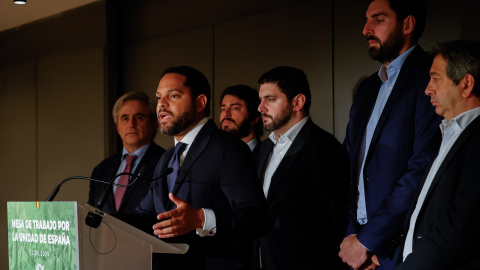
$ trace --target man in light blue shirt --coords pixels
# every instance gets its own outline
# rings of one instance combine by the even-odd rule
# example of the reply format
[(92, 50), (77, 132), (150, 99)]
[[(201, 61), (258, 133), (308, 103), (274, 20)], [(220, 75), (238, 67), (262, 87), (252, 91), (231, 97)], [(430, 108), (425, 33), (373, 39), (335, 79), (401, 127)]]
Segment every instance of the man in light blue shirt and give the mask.
[(350, 112), (350, 116), (345, 139), (343, 145), (350, 168), (350, 182), (351, 186), (349, 222), (339, 255), (346, 264), (355, 269), (394, 269), (399, 250), (399, 242), (406, 213), (426, 167), (434, 156), (440, 140), (440, 134), (436, 128), (440, 121), (423, 92), (428, 82), (431, 59), (417, 43), (422, 34), (425, 25), (427, 9), (424, 3), (418, 0), (371, 0), (366, 13), (367, 19), (363, 31), (368, 43), (371, 58), (382, 63), (381, 69), (362, 82), (358, 88)]
[(432, 53), (435, 57), (430, 71), (431, 79), (425, 91), (430, 98), (437, 114), (445, 117), (440, 126), (443, 137), (438, 154), (425, 177), (419, 193), (411, 206), (405, 226), (406, 236), (403, 251), (403, 262), (396, 269), (480, 269), (480, 234), (478, 229), (480, 225), (480, 197), (478, 193), (480, 189), (480, 174), (478, 163), (480, 159), (480, 93), (480, 84), (476, 81), (480, 76), (480, 42), (459, 40), (440, 44), (432, 48)]

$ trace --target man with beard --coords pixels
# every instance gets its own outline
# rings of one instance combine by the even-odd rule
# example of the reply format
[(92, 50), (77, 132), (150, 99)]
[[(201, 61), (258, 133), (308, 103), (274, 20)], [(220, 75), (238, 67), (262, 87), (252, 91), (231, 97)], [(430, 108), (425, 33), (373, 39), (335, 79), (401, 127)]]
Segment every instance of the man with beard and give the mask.
[(262, 75), (259, 80), (260, 87), (259, 94), (261, 102), (258, 108), (261, 114), (265, 130), (271, 131), (269, 138), (260, 144), (257, 156), (257, 173), (263, 184), (263, 188), (274, 224), (271, 233), (257, 239), (256, 263), (257, 269), (297, 269), (342, 269), (346, 268), (337, 255), (346, 224), (347, 206), (347, 190), (346, 179), (339, 168), (341, 152), (341, 145), (335, 137), (314, 124), (309, 115), (311, 96), (308, 81), (303, 71), (290, 67), (282, 66), (273, 69)]
[(157, 115), (161, 132), (166, 135), (174, 137), (175, 146), (167, 150), (158, 163), (154, 176), (158, 176), (168, 168), (173, 168), (173, 172), (153, 183), (147, 196), (137, 208), (137, 212), (143, 215), (156, 214), (158, 221), (153, 226), (153, 233), (160, 238), (173, 242), (189, 244), (189, 251), (184, 255), (159, 255), (154, 261), (155, 269), (246, 269), (253, 264), (248, 259), (252, 251), (252, 237), (266, 234), (271, 226), (270, 215), (255, 172), (255, 164), (248, 146), (241, 141), (226, 134), (217, 128), (213, 121), (208, 119), (210, 111), (210, 86), (205, 76), (194, 68), (186, 66), (180, 66), (165, 69), (156, 92), (157, 100)]
[(382, 63), (381, 69), (362, 82), (357, 91), (350, 112), (350, 117), (343, 147), (350, 166), (351, 202), (349, 222), (339, 255), (343, 261), (355, 269), (393, 269), (398, 255), (399, 242), (406, 213), (421, 180), (423, 173), (435, 154), (440, 142), (440, 134), (437, 128), (440, 122), (424, 92), (429, 80), (429, 71), (432, 60), (417, 43), (424, 29), (427, 10), (425, 4), (418, 0), (372, 0), (369, 5), (366, 14), (367, 20), (363, 30), (369, 45), (369, 53), (372, 58)]
[(222, 130), (223, 130), (237, 137), (246, 143), (250, 148), (252, 152), (260, 142), (260, 138), (263, 134), (263, 128), (262, 123), (260, 120), (260, 114), (257, 109), (260, 102), (258, 98), (258, 92), (254, 89), (245, 85), (237, 85), (226, 88), (221, 95), (221, 103), (220, 122)]

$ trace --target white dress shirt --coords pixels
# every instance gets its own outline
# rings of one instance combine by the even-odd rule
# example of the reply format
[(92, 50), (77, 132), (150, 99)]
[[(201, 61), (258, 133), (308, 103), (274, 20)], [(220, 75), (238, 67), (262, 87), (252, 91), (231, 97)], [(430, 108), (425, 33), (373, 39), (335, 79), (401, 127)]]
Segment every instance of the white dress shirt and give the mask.
[(273, 141), (274, 145), (272, 154), (265, 172), (263, 184), (263, 188), (265, 196), (267, 197), (269, 189), (271, 183), (271, 179), (277, 168), (290, 147), (295, 138), (298, 134), (309, 118), (308, 116), (300, 121), (291, 128), (283, 135), (276, 140), (274, 132), (269, 135), (269, 138)]

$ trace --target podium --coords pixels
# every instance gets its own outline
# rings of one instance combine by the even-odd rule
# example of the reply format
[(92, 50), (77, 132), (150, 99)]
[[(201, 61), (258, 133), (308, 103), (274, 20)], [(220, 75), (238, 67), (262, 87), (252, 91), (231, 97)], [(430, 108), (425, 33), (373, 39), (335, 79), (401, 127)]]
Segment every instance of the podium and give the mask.
[[(152, 253), (185, 254), (189, 246), (185, 244), (174, 244), (166, 243), (154, 236), (150, 235), (87, 204), (78, 204), (74, 202), (8, 202), (9, 240), (9, 269), (46, 269), (50, 267), (65, 269), (83, 269), (87, 270), (98, 269), (106, 270), (135, 269), (152, 269)], [(99, 228), (93, 228), (85, 224), (85, 220), (90, 211), (103, 217)], [(40, 204), (48, 210), (45, 214), (34, 208), (40, 208)], [(71, 211), (71, 220), (67, 216), (66, 211)]]
[[(80, 269), (113, 269), (151, 269), (152, 259), (152, 253), (159, 253), (182, 254), (186, 253), (188, 249), (188, 245), (184, 244), (168, 244), (153, 236), (145, 233), (128, 224), (98, 210), (90, 205), (78, 205), (80, 249)], [(88, 226), (84, 222), (87, 214), (91, 211), (97, 211), (97, 213), (104, 215), (102, 222), (99, 227), (95, 229)]]

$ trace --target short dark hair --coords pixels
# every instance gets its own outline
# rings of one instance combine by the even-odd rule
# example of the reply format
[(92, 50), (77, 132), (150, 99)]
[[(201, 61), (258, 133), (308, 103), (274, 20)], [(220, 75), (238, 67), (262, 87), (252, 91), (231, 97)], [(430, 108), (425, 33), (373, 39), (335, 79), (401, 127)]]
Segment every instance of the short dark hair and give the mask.
[[(220, 98), (220, 103), (226, 95), (231, 95), (245, 101), (247, 108), (249, 121), (261, 116), (261, 115), (258, 109), (260, 102), (257, 90), (249, 86), (245, 85), (237, 85), (231, 86), (226, 88), (223, 92)], [(258, 120), (254, 127), (255, 136), (259, 137), (263, 135), (263, 123), (261, 119)]]
[(302, 70), (295, 68), (287, 66), (279, 66), (268, 71), (261, 76), (258, 81), (259, 85), (266, 83), (276, 83), (280, 90), (286, 95), (289, 102), (291, 102), (293, 98), (299, 94), (305, 95), (306, 99), (304, 106), (305, 113), (308, 115), (311, 102), (311, 94), (309, 84), (306, 75)]
[[(480, 42), (471, 40), (457, 40), (440, 43), (435, 45), (428, 52), (434, 57), (439, 55), (447, 62), (446, 71), (447, 76), (457, 85), (467, 74), (471, 74), (474, 78), (474, 81), (480, 80)], [(480, 97), (480, 83), (474, 85), (472, 92), (475, 96)]]
[(163, 73), (162, 72), (162, 77), (167, 74), (172, 73), (179, 74), (185, 76), (186, 78), (184, 85), (190, 88), (192, 96), (193, 102), (199, 95), (203, 94), (207, 97), (207, 101), (206, 106), (204, 110), (205, 117), (208, 117), (210, 113), (210, 85), (205, 75), (196, 69), (192, 67), (188, 66), (176, 66), (165, 69)]
[[(413, 31), (412, 40), (413, 44), (417, 43), (419, 39), (422, 35), (425, 28), (426, 23), (426, 19), (428, 12), (427, 6), (424, 1), (420, 0), (386, 0), (390, 3), (390, 7), (396, 14), (396, 18), (398, 22), (402, 22), (405, 18), (411, 15), (415, 18), (416, 23)], [(368, 4), (369, 4), (375, 0), (367, 0)]]

